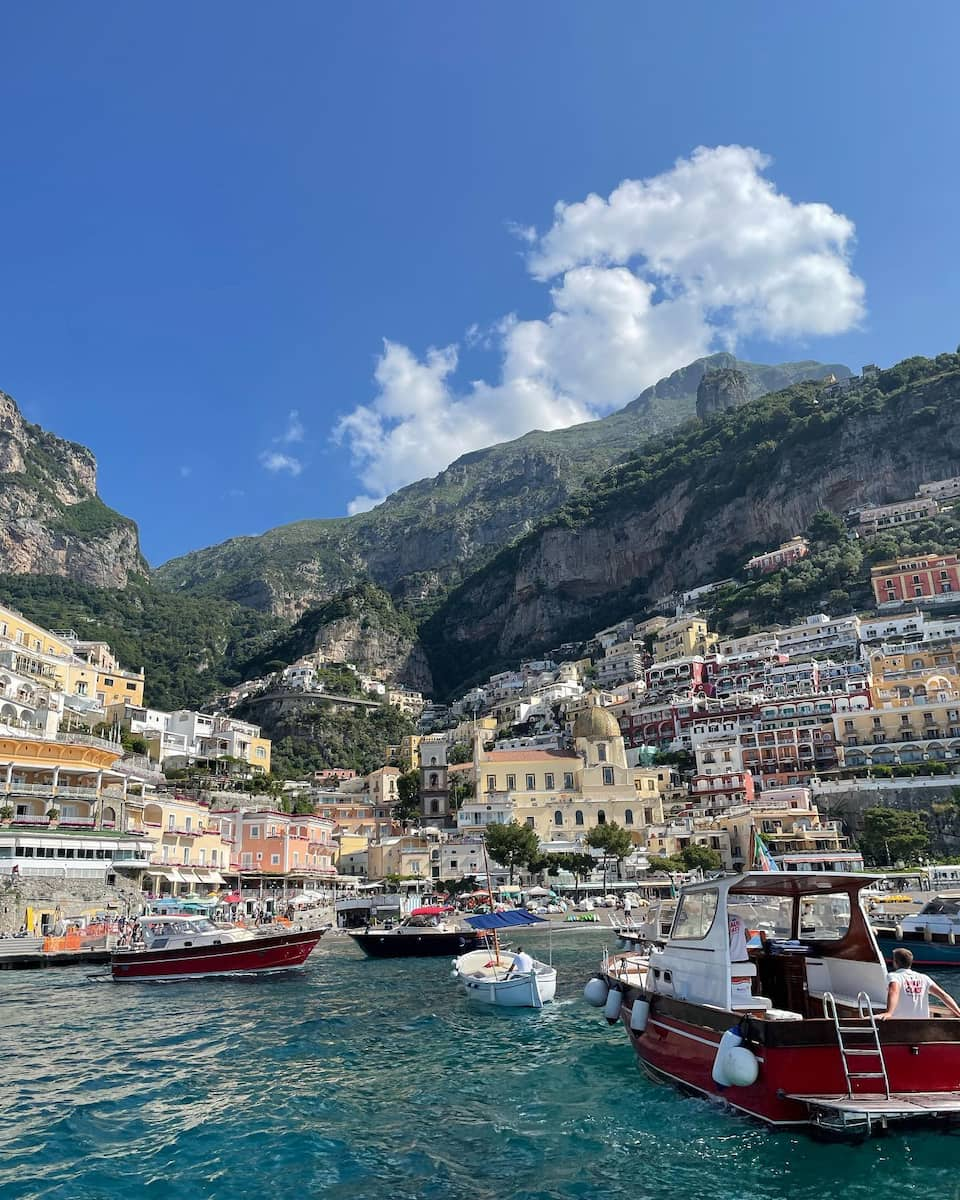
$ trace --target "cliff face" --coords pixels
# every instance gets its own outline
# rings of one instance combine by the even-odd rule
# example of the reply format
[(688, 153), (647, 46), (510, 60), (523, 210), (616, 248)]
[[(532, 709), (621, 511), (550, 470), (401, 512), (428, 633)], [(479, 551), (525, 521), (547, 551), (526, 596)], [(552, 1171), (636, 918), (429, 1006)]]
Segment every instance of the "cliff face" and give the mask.
[(146, 575), (135, 524), (104, 505), (96, 493), (96, 461), (89, 449), (57, 437), (25, 421), (12, 397), (0, 392), (0, 573), (57, 575), (104, 588), (123, 588), (131, 577)]
[(428, 693), (433, 689), (430, 669), (413, 621), (396, 609), (389, 595), (368, 581), (346, 590), (335, 598), (304, 613), (294, 625), (271, 640), (256, 657), (241, 667), (242, 674), (248, 678), (263, 674), (277, 662), (290, 663), (320, 650), (331, 663), (352, 663), (363, 674), (385, 682), (394, 681)]
[(538, 531), (501, 554), (453, 593), (422, 630), (438, 687), (442, 693), (470, 678), (485, 663), (495, 664), (591, 632), (607, 621), (642, 609), (653, 598), (719, 578), (738, 568), (750, 552), (802, 531), (820, 507), (841, 513), (852, 507), (911, 497), (920, 482), (960, 474), (960, 358), (947, 354), (947, 369), (901, 385), (895, 369), (880, 376), (885, 392), (863, 386), (836, 400), (821, 399), (815, 385), (803, 385), (719, 416), (653, 456), (640, 456), (605, 477), (602, 495), (572, 503)]
[(164, 587), (227, 598), (292, 619), (364, 577), (408, 600), (417, 601), (436, 596), (490, 559), (504, 545), (528, 532), (538, 521), (561, 506), (590, 479), (624, 459), (653, 436), (676, 427), (694, 415), (698, 385), (710, 368), (739, 370), (749, 399), (802, 379), (850, 376), (847, 367), (806, 362), (767, 366), (740, 362), (729, 354), (719, 354), (698, 360), (648, 389), (624, 409), (601, 420), (550, 432), (535, 431), (513, 441), (465, 455), (435, 477), (403, 488), (371, 512), (344, 519), (304, 521), (272, 530), (258, 537), (240, 538), (172, 560), (159, 568), (154, 577)]
[(747, 379), (743, 372), (734, 368), (720, 368), (705, 372), (697, 389), (696, 412), (698, 418), (705, 420), (719, 412), (738, 407), (748, 402), (751, 397)]

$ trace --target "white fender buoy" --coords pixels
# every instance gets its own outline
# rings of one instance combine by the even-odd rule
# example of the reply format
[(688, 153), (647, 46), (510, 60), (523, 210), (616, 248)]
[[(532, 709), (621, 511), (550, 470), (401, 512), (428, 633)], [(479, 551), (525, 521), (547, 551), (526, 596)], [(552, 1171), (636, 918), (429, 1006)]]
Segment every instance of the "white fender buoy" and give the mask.
[(635, 1032), (642, 1033), (646, 1028), (649, 1016), (650, 1007), (649, 1002), (639, 997), (634, 1003), (631, 1011), (630, 1022), (630, 1029)]
[(956, 945), (956, 936), (954, 931), (950, 930), (948, 934), (948, 944), (952, 946)]
[(895, 936), (898, 941), (903, 940), (903, 928), (902, 923), (898, 922), (895, 926)]
[(726, 1072), (726, 1060), (729, 1053), (742, 1045), (742, 1038), (736, 1030), (729, 1030), (722, 1035), (714, 1061), (711, 1074), (714, 1082), (721, 1086), (729, 1086), (730, 1082)]
[(583, 991), (583, 998), (589, 1005), (599, 1008), (603, 1008), (607, 1001), (609, 989), (606, 981), (599, 977), (593, 977), (586, 984)]
[(622, 1004), (622, 992), (617, 988), (610, 988), (604, 1008), (604, 1015), (610, 1025), (616, 1023), (620, 1015)]
[(724, 1058), (722, 1066), (730, 1086), (745, 1087), (752, 1085), (758, 1079), (759, 1067), (758, 1061), (754, 1054), (745, 1047), (741, 1046), (730, 1049)]

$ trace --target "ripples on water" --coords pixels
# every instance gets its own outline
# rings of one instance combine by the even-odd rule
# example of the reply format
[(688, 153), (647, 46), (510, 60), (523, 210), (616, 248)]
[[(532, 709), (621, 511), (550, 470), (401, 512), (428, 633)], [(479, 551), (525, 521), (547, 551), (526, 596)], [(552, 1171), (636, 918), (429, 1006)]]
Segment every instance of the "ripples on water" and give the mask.
[(348, 938), (325, 938), (304, 971), (283, 977), (161, 985), (94, 983), (72, 970), (0, 974), (3, 1016), (0, 1038), (0, 1199), (101, 1200), (140, 1197), (173, 1200), (240, 1200), (264, 1196), (366, 1200), (645, 1200), (667, 1194), (689, 1200), (866, 1199), (890, 1194), (955, 1200), (960, 1136), (904, 1133), (854, 1147), (818, 1145), (803, 1137), (769, 1132), (645, 1080), (624, 1035), (579, 1000), (583, 984), (598, 964), (604, 934), (584, 929), (555, 937), (560, 1001), (539, 1013), (471, 1010), (449, 979), (449, 960), (368, 961)]

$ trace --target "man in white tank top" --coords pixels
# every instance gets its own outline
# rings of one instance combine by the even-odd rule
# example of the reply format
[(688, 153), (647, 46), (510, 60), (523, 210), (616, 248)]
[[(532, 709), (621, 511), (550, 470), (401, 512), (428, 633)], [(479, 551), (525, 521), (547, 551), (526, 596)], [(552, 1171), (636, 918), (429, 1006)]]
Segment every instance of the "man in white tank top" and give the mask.
[(946, 1004), (954, 1017), (960, 1017), (960, 1008), (954, 999), (925, 974), (912, 970), (913, 953), (905, 948), (896, 948), (892, 955), (894, 970), (888, 974), (887, 1009), (881, 1014), (877, 1014), (876, 1020), (895, 1019), (924, 1019), (930, 1017), (929, 998), (931, 992)]

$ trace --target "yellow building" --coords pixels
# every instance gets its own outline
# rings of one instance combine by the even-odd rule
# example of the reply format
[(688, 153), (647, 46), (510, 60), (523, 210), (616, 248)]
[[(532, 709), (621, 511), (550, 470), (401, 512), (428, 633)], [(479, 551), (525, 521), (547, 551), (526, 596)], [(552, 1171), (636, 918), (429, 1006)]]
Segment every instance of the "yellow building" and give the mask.
[(390, 875), (429, 879), (431, 874), (430, 868), (432, 844), (425, 838), (412, 835), (401, 835), (382, 839), (378, 842), (370, 843), (367, 849), (367, 878), (372, 879), (383, 879)]
[(880, 707), (916, 704), (943, 697), (960, 689), (960, 642), (945, 642), (928, 645), (902, 645), (881, 647), (870, 653), (870, 668), (873, 680), (872, 690), (875, 704)]
[(196, 890), (207, 891), (224, 883), (220, 872), (230, 867), (230, 843), (221, 835), (221, 819), (206, 806), (188, 798), (163, 795), (147, 797), (143, 810), (143, 825), (154, 844), (148, 875), (155, 893), (184, 894)]
[(940, 692), (936, 701), (921, 696), (914, 699), (897, 699), (892, 707), (839, 713), (834, 716), (836, 735), (842, 757), (841, 766), (861, 767), (897, 765), (901, 763), (921, 763), (927, 760), (940, 761), (956, 759), (960, 754), (960, 692)]
[(542, 842), (580, 840), (599, 824), (616, 823), (639, 837), (643, 827), (663, 821), (663, 793), (669, 784), (669, 772), (660, 768), (628, 768), (623, 739), (615, 717), (606, 709), (596, 704), (579, 713), (573, 726), (574, 750), (510, 750), (482, 752), (479, 761), (479, 777), (476, 797), (464, 803), (458, 815), (458, 826), (462, 831), (511, 818), (536, 830)]
[(56, 812), (61, 825), (116, 827), (129, 798), (130, 775), (114, 770), (122, 749), (98, 738), (67, 734), (52, 738), (17, 736), (0, 737), (0, 792), (3, 806), (10, 809), (12, 823), (47, 822), (47, 813)]
[(719, 641), (719, 635), (709, 631), (706, 620), (699, 616), (685, 616), (669, 621), (655, 633), (653, 648), (654, 657), (657, 662), (700, 655), (705, 656), (715, 652)]
[(6, 665), (19, 673), (38, 680), (71, 696), (79, 696), (101, 705), (125, 701), (142, 705), (144, 682), (143, 669), (136, 673), (121, 668), (107, 644), (102, 642), (85, 642), (54, 634), (27, 620), (15, 610), (0, 605), (0, 652)]

